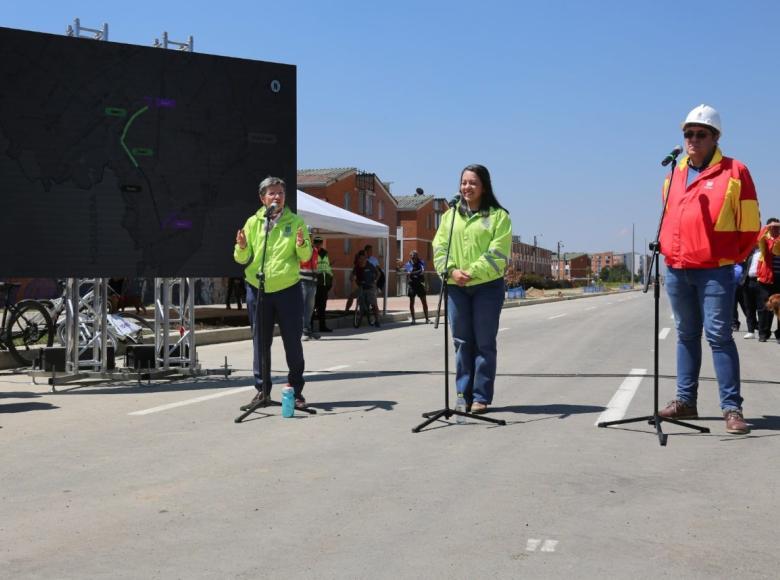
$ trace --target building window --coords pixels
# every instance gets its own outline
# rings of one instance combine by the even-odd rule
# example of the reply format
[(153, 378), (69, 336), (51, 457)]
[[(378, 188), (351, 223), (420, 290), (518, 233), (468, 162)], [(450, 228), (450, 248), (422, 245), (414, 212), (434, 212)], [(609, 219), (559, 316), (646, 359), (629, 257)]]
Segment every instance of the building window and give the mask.
[(352, 249), (352, 242), (351, 238), (345, 238), (344, 241), (344, 254), (348, 256), (351, 255)]
[(384, 202), (383, 200), (379, 200), (378, 205), (378, 219), (380, 220), (384, 219)]
[(345, 191), (344, 196), (344, 209), (349, 210), (350, 210), (350, 193)]

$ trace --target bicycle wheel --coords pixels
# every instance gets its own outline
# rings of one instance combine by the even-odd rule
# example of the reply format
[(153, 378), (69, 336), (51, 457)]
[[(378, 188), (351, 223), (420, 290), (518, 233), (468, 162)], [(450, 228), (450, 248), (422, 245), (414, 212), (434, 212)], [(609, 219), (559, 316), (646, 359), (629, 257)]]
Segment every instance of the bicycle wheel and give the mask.
[(31, 365), (37, 353), (39, 347), (49, 347), (53, 345), (54, 335), (54, 328), (49, 314), (44, 306), (33, 300), (22, 300), (13, 307), (13, 312), (8, 322), (6, 332), (7, 344), (10, 353), (17, 362), (23, 366)]

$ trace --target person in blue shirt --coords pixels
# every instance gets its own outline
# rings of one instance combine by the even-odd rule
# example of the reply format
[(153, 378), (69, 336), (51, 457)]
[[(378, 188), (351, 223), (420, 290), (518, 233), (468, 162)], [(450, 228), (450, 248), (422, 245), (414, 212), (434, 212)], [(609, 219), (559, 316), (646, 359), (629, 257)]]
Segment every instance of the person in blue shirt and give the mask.
[(426, 298), (426, 291), (424, 271), (425, 271), (425, 262), (419, 258), (417, 251), (410, 251), (410, 260), (404, 265), (404, 269), (407, 275), (407, 293), (410, 300), (409, 305), (412, 325), (416, 324), (415, 313), (415, 295), (420, 298), (424, 312), (426, 325), (429, 321), (428, 308)]

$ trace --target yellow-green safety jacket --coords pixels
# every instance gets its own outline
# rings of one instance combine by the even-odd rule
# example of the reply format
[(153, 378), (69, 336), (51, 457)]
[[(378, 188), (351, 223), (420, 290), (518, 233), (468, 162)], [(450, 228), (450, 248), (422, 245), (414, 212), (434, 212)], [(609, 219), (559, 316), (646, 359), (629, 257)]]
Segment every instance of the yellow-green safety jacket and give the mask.
[[(283, 290), (297, 283), (300, 279), (299, 262), (308, 260), (312, 253), (311, 241), (303, 219), (285, 207), (282, 214), (269, 233), (267, 248), (268, 255), (264, 264), (265, 278), (265, 291), (271, 293)], [(245, 266), (245, 280), (257, 288), (259, 284), (257, 276), (262, 260), (265, 231), (265, 220), (266, 208), (262, 207), (252, 216), (247, 221), (243, 228), (247, 239), (247, 246), (242, 250), (237, 243), (234, 247), (234, 261)], [(303, 231), (304, 245), (297, 246), (297, 230)]]
[[(470, 217), (460, 203), (455, 208), (451, 208), (441, 216), (439, 227), (433, 241), (434, 263), (437, 273), (445, 270), (449, 273), (458, 268), (472, 277), (466, 286), (471, 286), (488, 282), (504, 277), (511, 253), (512, 235), (512, 225), (508, 214), (504, 209), (496, 208), (474, 212)], [(445, 266), (444, 262), (447, 252), (447, 244), (452, 216), (452, 212), (456, 212), (449, 261)], [(450, 277), (449, 284), (456, 284)]]

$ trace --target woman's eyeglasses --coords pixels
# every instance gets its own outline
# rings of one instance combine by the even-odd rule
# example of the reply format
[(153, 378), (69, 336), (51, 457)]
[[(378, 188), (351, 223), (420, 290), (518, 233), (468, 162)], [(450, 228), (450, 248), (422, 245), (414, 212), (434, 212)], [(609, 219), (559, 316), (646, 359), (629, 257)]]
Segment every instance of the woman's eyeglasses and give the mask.
[(700, 131), (694, 131), (690, 130), (684, 132), (683, 135), (685, 139), (690, 140), (694, 138), (694, 137), (700, 140), (706, 139), (710, 132), (702, 130)]

